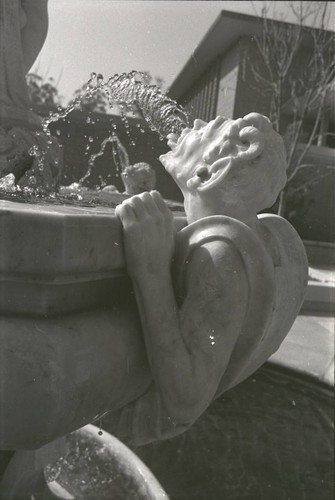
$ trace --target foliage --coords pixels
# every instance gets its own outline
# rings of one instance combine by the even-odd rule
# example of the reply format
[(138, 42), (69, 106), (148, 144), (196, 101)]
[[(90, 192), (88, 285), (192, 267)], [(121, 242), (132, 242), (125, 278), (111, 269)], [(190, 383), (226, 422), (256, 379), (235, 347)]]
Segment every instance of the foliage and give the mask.
[(54, 109), (61, 105), (61, 98), (59, 95), (58, 90), (53, 78), (43, 79), (40, 75), (33, 73), (29, 73), (26, 77), (26, 84), (27, 82), (29, 100), (32, 107), (39, 106), (44, 106), (49, 108)]
[(75, 91), (73, 100), (76, 100), (80, 98), (80, 109), (85, 112), (90, 112), (101, 113), (106, 114), (110, 108), (108, 98), (105, 91), (99, 87), (93, 93), (92, 91), (96, 85), (92, 80), (79, 88)]
[[(306, 166), (305, 160), (312, 144), (321, 145), (326, 144), (327, 128), (327, 118), (330, 112), (331, 101), (334, 96), (335, 65), (334, 34), (324, 29), (328, 13), (328, 2), (287, 2), (295, 22), (291, 24), (280, 22), (269, 19), (269, 8), (264, 6), (262, 13), (262, 30), (260, 35), (254, 37), (253, 49), (257, 57), (249, 58), (251, 71), (256, 89), (269, 101), (269, 115), (275, 129), (284, 136), (287, 151), (288, 171), (288, 183), (280, 196), (278, 212), (283, 215), (291, 183), (300, 169)], [(303, 46), (308, 44), (308, 56), (304, 53)], [(330, 175), (328, 170), (324, 175)], [(309, 24), (313, 18), (313, 25)]]

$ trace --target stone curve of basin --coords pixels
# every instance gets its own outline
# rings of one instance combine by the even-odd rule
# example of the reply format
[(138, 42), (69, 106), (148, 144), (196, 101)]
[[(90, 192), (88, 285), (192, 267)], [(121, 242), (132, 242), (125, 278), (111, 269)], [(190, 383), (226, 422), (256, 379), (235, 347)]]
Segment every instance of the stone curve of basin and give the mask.
[[(35, 449), (55, 439), (96, 420), (107, 411), (117, 410), (138, 397), (148, 389), (151, 379), (135, 300), (130, 281), (125, 272), (122, 250), (122, 236), (120, 223), (111, 210), (32, 206), (0, 201), (0, 263), (1, 303), (0, 328), (1, 366), (0, 398), (5, 404), (1, 405), (0, 446), (2, 450)], [(11, 279), (17, 289), (24, 286), (25, 280), (30, 281), (31, 288), (18, 295), (12, 294), (10, 304), (6, 295)], [(83, 251), (89, 256), (89, 244), (99, 246), (91, 260), (83, 258), (79, 264), (74, 262), (78, 252)], [(74, 247), (63, 249), (61, 243), (50, 246), (50, 239), (56, 242), (60, 238), (70, 237)], [(83, 282), (88, 288), (83, 300), (76, 300)], [(181, 228), (185, 223), (184, 217), (176, 216), (176, 227)], [(70, 290), (64, 301), (59, 300), (67, 285)], [(50, 252), (43, 263), (40, 258), (48, 247)], [(21, 305), (25, 300), (34, 306), (28, 310)], [(110, 292), (107, 302), (101, 303), (100, 298)], [(57, 256), (61, 248), (63, 261)], [(42, 231), (37, 239), (36, 229)], [(56, 289), (54, 294), (44, 291)], [(64, 281), (59, 286), (59, 276)], [(38, 299), (44, 296), (44, 303)]]

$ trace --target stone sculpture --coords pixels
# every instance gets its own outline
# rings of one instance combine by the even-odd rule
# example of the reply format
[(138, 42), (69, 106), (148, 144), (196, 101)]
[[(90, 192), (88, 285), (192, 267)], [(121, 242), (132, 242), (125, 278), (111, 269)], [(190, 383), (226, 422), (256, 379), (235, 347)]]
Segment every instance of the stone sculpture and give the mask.
[[(286, 181), (284, 144), (266, 117), (253, 113), (235, 121), (219, 117), (209, 123), (196, 120), (193, 128), (169, 137), (170, 152), (159, 159), (183, 191), (188, 225), (178, 233), (171, 213), (158, 192), (145, 192), (124, 201), (115, 211), (123, 226), (123, 255), (119, 239), (120, 223), (116, 220), (110, 225), (112, 214), (91, 214), (87, 224), (86, 214), (60, 207), (50, 218), (41, 210), (39, 223), (30, 227), (47, 227), (58, 245), (60, 234), (66, 243), (51, 264), (59, 263), (65, 298), (55, 313), (47, 300), (42, 314), (31, 298), (41, 284), (47, 288), (47, 299), (54, 295), (53, 280), (47, 281), (50, 266), (26, 285), (23, 302), (15, 292), (11, 298), (27, 308), (17, 314), (14, 305), (1, 316), (1, 340), (4, 351), (2, 397), (12, 396), (11, 404), (3, 409), (0, 433), (2, 450), (33, 449), (100, 417), (107, 411), (112, 411), (105, 419), (117, 437), (139, 444), (170, 437), (184, 431), (204, 412), (212, 400), (246, 378), (276, 351), (288, 332), (300, 308), (307, 282), (307, 260), (302, 242), (288, 222), (274, 215), (258, 213), (273, 204)], [(29, 111), (24, 76), (42, 46), (47, 28), (47, 0), (0, 0), (0, 178), (11, 174), (21, 187), (43, 186), (51, 190), (59, 184), (61, 161), (57, 142), (47, 145), (54, 149), (50, 156), (43, 154), (43, 170), (36, 150), (42, 150), (51, 140), (40, 132), (40, 119)], [(11, 235), (4, 247), (10, 262), (16, 261), (11, 246), (29, 248), (33, 270), (42, 245), (28, 226), (31, 214), (5, 206), (0, 230)], [(97, 300), (88, 311), (72, 309), (70, 300), (91, 300), (92, 287), (81, 279), (93, 261), (95, 268), (89, 270), (95, 281), (95, 300), (108, 289), (115, 276), (122, 294), (112, 287), (114, 294), (108, 307)], [(8, 289), (13, 290), (26, 271), (26, 259), (19, 259)], [(110, 242), (111, 261), (119, 260), (117, 273), (106, 257), (106, 242)], [(55, 251), (54, 244), (38, 263), (40, 269)], [(22, 233), (14, 232), (10, 217), (22, 226)], [(125, 259), (129, 278), (119, 273)], [(84, 283), (84, 296), (77, 292)], [(96, 271), (101, 259), (104, 265)]]
[[(138, 444), (171, 437), (186, 430), (205, 410), (212, 400), (247, 377), (275, 352), (288, 332), (301, 306), (307, 281), (307, 263), (303, 244), (295, 231), (286, 220), (274, 215), (256, 213), (273, 203), (286, 181), (284, 146), (280, 136), (274, 132), (268, 119), (255, 113), (234, 121), (219, 117), (207, 124), (197, 119), (193, 128), (169, 139), (171, 151), (160, 158), (183, 192), (188, 225), (176, 233), (171, 213), (157, 192), (146, 192), (128, 199), (116, 208), (116, 215), (121, 218), (127, 271), (132, 279), (137, 305), (133, 302), (128, 284), (108, 309), (96, 309), (48, 317), (2, 316), (1, 329), (5, 352), (5, 384), (2, 389), (15, 400), (5, 411), (2, 440), (7, 449), (37, 447), (98, 417), (107, 410), (106, 425), (118, 438)], [(109, 217), (104, 225), (110, 253), (120, 247), (116, 234), (110, 237)], [(104, 219), (92, 214), (90, 234), (99, 229)], [(24, 414), (11, 411), (27, 397), (31, 400)], [(76, 226), (70, 218), (71, 233), (62, 230), (69, 238)], [(144, 336), (146, 356), (143, 347), (141, 330)], [(89, 248), (85, 239), (79, 245)], [(85, 221), (84, 239), (88, 235)], [(72, 260), (70, 246), (66, 252)]]
[[(8, 431), (2, 438), (10, 444), (10, 437), (17, 441), (19, 447), (27, 448), (42, 445), (48, 438), (72, 430), (96, 411), (96, 418), (107, 408), (111, 412), (104, 417), (106, 427), (123, 441), (139, 444), (175, 436), (189, 428), (214, 399), (249, 376), (276, 351), (292, 326), (302, 303), (307, 282), (307, 262), (303, 244), (295, 231), (287, 221), (275, 215), (257, 213), (273, 203), (286, 181), (285, 151), (282, 139), (275, 133), (266, 117), (253, 113), (235, 121), (218, 117), (209, 124), (196, 119), (193, 129), (186, 129), (179, 137), (169, 136), (170, 152), (159, 158), (183, 192), (188, 225), (176, 233), (171, 212), (157, 192), (146, 192), (128, 199), (116, 208), (116, 215), (121, 219), (127, 270), (132, 282), (137, 304), (131, 301), (131, 289), (116, 300), (111, 308), (43, 318), (2, 317), (2, 326), (9, 361), (6, 365), (10, 374), (12, 365), (28, 379), (13, 379), (12, 394), (19, 382), (36, 402), (37, 408), (46, 399), (48, 418), (33, 418), (34, 408), (24, 415), (29, 435), (19, 424), (19, 418), (3, 421)], [(19, 357), (14, 349), (18, 333), (21, 341)], [(29, 355), (31, 342), (35, 343), (34, 356)], [(147, 363), (142, 343), (142, 332), (144, 337)]]
[(130, 195), (138, 194), (145, 191), (150, 191), (154, 189), (156, 181), (156, 176), (153, 167), (147, 163), (143, 162), (139, 162), (132, 165), (126, 166), (121, 173), (121, 177), (125, 188), (125, 194)]
[[(47, 32), (48, 23), (47, 0), (0, 0), (0, 178), (12, 174), (15, 178), (16, 185), (20, 188), (30, 188), (39, 189), (45, 192), (52, 191), (59, 185), (62, 167), (62, 151), (56, 140), (43, 132), (41, 125), (41, 118), (29, 109), (29, 101), (25, 76), (31, 67), (43, 45)], [(43, 161), (43, 169), (40, 168)]]
[(175, 236), (171, 213), (157, 192), (145, 193), (126, 200), (115, 209), (123, 224), (127, 270), (133, 281), (153, 382), (145, 394), (122, 410), (114, 419), (117, 434), (141, 444), (175, 435), (189, 427), (206, 409), (213, 399), (245, 379), (258, 368), (277, 350), (289, 331), (301, 307), (307, 282), (307, 261), (303, 244), (292, 226), (284, 219), (275, 215), (258, 213), (273, 204), (286, 181), (285, 145), (266, 117), (253, 112), (241, 119), (228, 121), (220, 116), (208, 124), (200, 120), (195, 120), (193, 129), (185, 129), (181, 136), (169, 135), (170, 152), (159, 158), (183, 192), (188, 225)]

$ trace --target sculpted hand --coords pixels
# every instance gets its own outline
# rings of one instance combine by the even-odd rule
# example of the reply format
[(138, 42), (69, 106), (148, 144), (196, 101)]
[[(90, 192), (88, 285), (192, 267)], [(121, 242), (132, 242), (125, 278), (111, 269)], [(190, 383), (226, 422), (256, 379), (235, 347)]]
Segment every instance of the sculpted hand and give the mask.
[(143, 277), (154, 277), (164, 276), (170, 272), (170, 267), (172, 256), (174, 249), (174, 239), (173, 216), (160, 194), (156, 191), (142, 193), (126, 200), (120, 205), (116, 207), (115, 213), (120, 219), (123, 226), (123, 233), (126, 261), (128, 273), (132, 278)]

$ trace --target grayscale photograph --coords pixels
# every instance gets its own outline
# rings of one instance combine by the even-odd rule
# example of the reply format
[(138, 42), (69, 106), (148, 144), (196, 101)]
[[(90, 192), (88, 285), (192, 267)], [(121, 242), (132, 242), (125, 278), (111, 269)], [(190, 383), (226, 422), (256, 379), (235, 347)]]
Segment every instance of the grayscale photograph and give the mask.
[(80, 0), (0, 0), (0, 500), (334, 500), (335, 176), (335, 3), (322, 1)]

